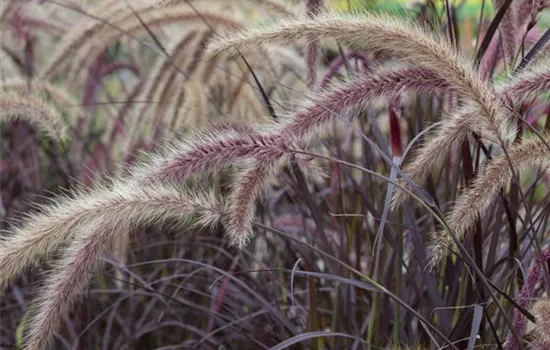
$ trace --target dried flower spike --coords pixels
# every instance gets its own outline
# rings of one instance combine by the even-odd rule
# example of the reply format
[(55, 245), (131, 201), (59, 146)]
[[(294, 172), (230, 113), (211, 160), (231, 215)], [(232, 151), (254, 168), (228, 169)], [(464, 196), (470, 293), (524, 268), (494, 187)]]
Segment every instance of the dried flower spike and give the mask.
[(59, 112), (52, 106), (32, 95), (18, 93), (11, 91), (2, 91), (0, 94), (0, 120), (14, 120), (18, 119), (23, 120), (37, 126), (46, 132), (52, 139), (59, 140), (64, 136), (67, 128), (66, 124)]
[(93, 277), (100, 267), (102, 254), (110, 248), (117, 235), (132, 231), (138, 226), (171, 222), (181, 226), (211, 226), (219, 223), (225, 210), (211, 194), (190, 194), (173, 188), (156, 185), (152, 187), (130, 186), (123, 191), (119, 189), (119, 202), (107, 210), (93, 211), (74, 228), (76, 235), (74, 241), (64, 252), (56, 268), (50, 273), (38, 298), (36, 312), (31, 319), (27, 345), (27, 350), (41, 350), (48, 347), (66, 312), (70, 311), (71, 306)]
[[(466, 232), (485, 211), (498, 195), (498, 193), (513, 177), (514, 172), (521, 167), (528, 167), (550, 166), (550, 151), (546, 145), (550, 140), (550, 135), (545, 135), (543, 139), (533, 137), (511, 147), (507, 151), (508, 157), (503, 154), (491, 161), (483, 173), (477, 177), (473, 183), (460, 195), (451, 211), (447, 216), (446, 221), (448, 226), (460, 241)], [(435, 235), (433, 244), (431, 248), (431, 257), (433, 266), (448, 256), (448, 248), (454, 246), (452, 236), (445, 230)]]
[(534, 332), (534, 345), (541, 349), (550, 349), (550, 300), (543, 300), (541, 301), (537, 301), (532, 308), (532, 312), (536, 318), (536, 322)]

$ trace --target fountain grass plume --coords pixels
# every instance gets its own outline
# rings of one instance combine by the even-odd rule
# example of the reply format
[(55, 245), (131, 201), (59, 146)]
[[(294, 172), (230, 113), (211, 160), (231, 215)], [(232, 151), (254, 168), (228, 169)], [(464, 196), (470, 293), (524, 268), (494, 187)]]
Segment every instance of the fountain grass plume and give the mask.
[[(476, 109), (471, 106), (465, 105), (455, 111), (454, 115), (443, 120), (442, 125), (431, 139), (427, 140), (423, 147), (412, 156), (412, 160), (404, 166), (403, 172), (416, 184), (421, 185), (434, 169), (440, 168), (443, 163), (453, 144), (459, 144), (468, 136), (469, 130), (474, 131), (490, 140), (497, 142), (490, 133), (486, 133), (488, 125), (479, 120)], [(512, 76), (497, 89), (503, 100), (510, 100), (516, 103), (520, 103), (540, 95), (550, 89), (550, 66), (546, 57), (529, 66), (518, 74)], [(402, 205), (409, 196), (406, 192), (396, 189), (392, 202), (392, 208), (395, 209)], [(400, 185), (410, 190), (410, 186), (404, 180), (399, 180)], [(510, 133), (514, 129), (510, 128)]]
[(332, 121), (352, 110), (361, 110), (367, 107), (392, 98), (399, 93), (420, 91), (438, 94), (443, 94), (454, 91), (453, 87), (428, 70), (392, 64), (382, 66), (347, 82), (341, 83), (336, 82), (313, 94), (289, 117), (281, 132), (285, 134), (285, 138), (294, 137), (304, 144), (308, 144), (311, 139), (317, 139), (326, 132)]
[(284, 166), (288, 165), (290, 160), (290, 152), (280, 157), (275, 161), (265, 161), (257, 160), (250, 162), (243, 173), (233, 181), (233, 188), (229, 196), (228, 218), (226, 227), (228, 236), (231, 244), (241, 247), (245, 246), (251, 237), (252, 233), (252, 225), (255, 214), (255, 204), (272, 177), (275, 174)]
[(248, 242), (252, 233), (252, 224), (255, 214), (255, 204), (267, 180), (270, 169), (259, 162), (252, 162), (240, 177), (234, 181), (234, 187), (230, 195), (228, 215), (228, 223), (227, 228), (231, 244), (241, 247), (245, 246)]
[(516, 102), (522, 102), (539, 95), (550, 90), (550, 60), (546, 55), (543, 59), (539, 59), (536, 63), (530, 65), (518, 74), (514, 75), (502, 86), (500, 88), (501, 93)]
[(458, 91), (464, 99), (474, 104), (478, 111), (479, 119), (484, 119), (490, 127), (489, 131), (497, 137), (504, 139), (510, 132), (509, 113), (491, 84), (483, 79), (474, 69), (473, 58), (457, 52), (443, 36), (430, 32), (411, 21), (385, 14), (323, 14), (310, 18), (306, 17), (294, 18), (282, 18), (272, 24), (260, 28), (234, 33), (213, 40), (207, 50), (212, 55), (232, 55), (235, 49), (241, 50), (252, 46), (257, 47), (264, 44), (293, 44), (299, 40), (313, 37), (322, 38), (333, 38), (359, 49), (383, 52), (394, 56), (417, 67), (425, 68), (438, 76)]
[[(502, 45), (507, 66), (512, 67), (515, 59), (519, 41), (517, 33), (519, 28), (517, 26), (517, 19), (519, 6), (518, 6), (518, 1), (513, 1), (506, 11), (502, 19), (499, 29), (500, 36), (502, 37)], [(505, 4), (506, 0), (494, 0), (497, 11)]]
[(47, 260), (56, 253), (61, 246), (68, 244), (73, 240), (75, 230), (92, 218), (105, 216), (114, 208), (121, 204), (121, 199), (131, 200), (135, 203), (148, 200), (137, 197), (132, 199), (132, 192), (134, 188), (119, 184), (114, 186), (99, 186), (90, 191), (72, 191), (68, 195), (55, 198), (49, 203), (38, 206), (36, 211), (25, 215), (21, 220), (21, 224), (11, 229), (9, 234), (4, 236), (0, 242), (0, 249), (2, 253), (0, 257), (0, 292), (4, 291), (10, 282), (26, 269)]
[[(404, 171), (408, 176), (419, 181), (429, 172), (441, 165), (445, 155), (456, 138), (446, 137), (459, 135), (462, 140), (469, 131), (479, 132), (500, 146), (505, 147), (510, 136), (515, 130), (511, 111), (508, 110), (501, 95), (497, 93), (491, 83), (482, 78), (475, 69), (472, 58), (457, 52), (444, 37), (426, 30), (415, 23), (389, 15), (322, 14), (311, 18), (283, 18), (265, 27), (240, 32), (230, 36), (220, 37), (211, 42), (207, 50), (212, 55), (230, 55), (234, 49), (243, 49), (264, 44), (289, 44), (312, 37), (337, 39), (359, 49), (383, 52), (389, 54), (418, 68), (424, 69), (439, 80), (438, 85), (447, 85), (448, 89), (453, 89), (461, 99), (462, 107), (457, 111), (452, 111), (444, 118), (452, 120), (445, 121), (434, 139), (418, 152), (420, 158), (407, 168), (410, 172)], [(299, 115), (285, 127), (289, 135), (298, 135), (299, 140), (306, 137), (306, 129), (314, 138), (321, 129), (311, 127), (328, 115), (322, 112), (324, 105), (318, 102), (317, 109), (318, 117), (301, 120)], [(346, 95), (337, 96), (342, 100), (341, 105), (364, 104), (371, 100), (353, 101)], [(402, 191), (398, 191), (397, 197), (393, 202), (395, 207), (402, 203), (407, 196)], [(437, 147), (436, 142), (445, 141), (444, 147)], [(428, 151), (437, 151), (436, 158)], [(429, 164), (425, 165), (425, 160), (429, 160)], [(340, 106), (335, 111), (343, 110)]]
[(550, 300), (541, 300), (536, 302), (533, 306), (532, 311), (537, 321), (535, 325), (534, 334), (534, 341), (536, 347), (537, 345), (539, 350), (550, 348)]
[[(150, 187), (136, 186), (123, 186), (116, 189), (116, 198), (108, 207), (91, 209), (72, 229), (76, 234), (74, 240), (63, 253), (56, 266), (47, 277), (36, 304), (36, 310), (31, 320), (26, 347), (30, 350), (39, 350), (47, 348), (66, 314), (101, 266), (101, 259), (104, 253), (111, 248), (112, 242), (120, 234), (131, 232), (137, 227), (154, 224), (171, 224), (180, 227), (211, 227), (220, 223), (225, 211), (222, 205), (212, 193), (188, 192), (174, 187), (155, 185)], [(56, 225), (52, 221), (49, 225)]]
[[(550, 140), (550, 135), (546, 134), (543, 138), (533, 137), (508, 148), (507, 152), (509, 159), (503, 154), (491, 161), (487, 167), (459, 197), (450, 212), (446, 217), (446, 222), (450, 230), (452, 230), (458, 239), (462, 240), (468, 229), (473, 226), (478, 218), (485, 213), (489, 206), (495, 199), (500, 191), (513, 177), (514, 171), (522, 167), (545, 167), (550, 166), (550, 151), (546, 145)], [(432, 265), (437, 264), (448, 256), (448, 249), (455, 246), (452, 236), (444, 229), (435, 235), (430, 251)]]
[(256, 164), (235, 182), (231, 197), (229, 235), (233, 243), (242, 246), (250, 235), (250, 230), (256, 199), (272, 174), (283, 165), (288, 165), (289, 156), (297, 150), (302, 150), (322, 140), (329, 132), (331, 123), (350, 110), (360, 110), (368, 105), (384, 98), (388, 98), (408, 90), (444, 93), (452, 90), (448, 84), (426, 70), (392, 65), (374, 70), (372, 74), (363, 75), (349, 82), (335, 84), (312, 95), (311, 99), (287, 118), (283, 118), (280, 124), (267, 125), (261, 130), (243, 126), (237, 127), (233, 124), (222, 125), (198, 136), (195, 141), (188, 143), (181, 142), (173, 146), (167, 154), (158, 157), (152, 162), (153, 166), (137, 170), (137, 177), (141, 179), (155, 178), (164, 181), (184, 181), (192, 174), (202, 174), (211, 173), (238, 160), (252, 160)]
[[(153, 157), (148, 165), (135, 169), (134, 178), (139, 181), (148, 181), (152, 179), (167, 182), (175, 181), (181, 183), (186, 181), (190, 175), (206, 175), (230, 165), (237, 160), (245, 158), (252, 159), (266, 152), (277, 150), (284, 153), (284, 143), (280, 142), (278, 138), (274, 137), (277, 125), (273, 124), (273, 128), (265, 127), (263, 131), (256, 131), (252, 133), (243, 133), (241, 128), (234, 131), (230, 130), (223, 133), (215, 132), (216, 128), (211, 131), (201, 132), (191, 142), (177, 142), (167, 148), (165, 152)], [(231, 124), (224, 124), (223, 129), (231, 128)]]
[(53, 106), (33, 95), (20, 93), (13, 91), (0, 91), (0, 120), (15, 120), (20, 119), (40, 128), (50, 137), (55, 140), (59, 140), (63, 138), (66, 133), (67, 127), (66, 123), (57, 109)]

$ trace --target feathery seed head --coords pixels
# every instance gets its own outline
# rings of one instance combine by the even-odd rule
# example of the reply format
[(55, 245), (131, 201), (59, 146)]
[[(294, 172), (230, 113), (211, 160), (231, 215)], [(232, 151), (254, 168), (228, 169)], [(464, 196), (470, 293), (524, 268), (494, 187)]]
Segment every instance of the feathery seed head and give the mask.
[[(229, 201), (230, 204), (228, 214), (228, 219), (226, 225), (230, 243), (239, 247), (244, 247), (249, 241), (252, 234), (252, 223), (254, 218), (256, 201), (269, 179), (269, 175), (274, 171), (274, 164), (266, 164), (258, 162), (251, 162), (245, 169), (241, 176), (235, 179)], [(278, 162), (283, 162), (289, 158), (279, 159)]]
[(481, 78), (478, 72), (473, 69), (473, 59), (457, 52), (443, 36), (427, 31), (414, 22), (388, 15), (372, 14), (357, 15), (353, 14), (323, 14), (310, 18), (305, 16), (298, 18), (283, 18), (266, 27), (242, 32), (213, 40), (206, 50), (212, 55), (229, 55), (235, 49), (244, 49), (248, 47), (256, 47), (263, 44), (292, 44), (301, 39), (316, 38), (333, 38), (347, 43), (356, 48), (388, 53), (401, 60), (431, 71), (449, 84), (477, 108), (479, 116), (486, 121), (490, 128), (488, 130), (498, 139), (508, 134), (506, 122), (510, 114), (504, 107), (501, 100), (490, 83)]
[[(491, 161), (482, 174), (479, 175), (457, 200), (452, 210), (447, 216), (446, 223), (455, 234), (458, 239), (462, 240), (466, 232), (485, 211), (498, 195), (499, 191), (513, 178), (514, 171), (522, 167), (528, 167), (550, 166), (550, 150), (544, 145), (550, 141), (550, 135), (545, 135), (543, 139), (536, 137), (526, 139), (521, 143), (511, 146), (507, 151), (508, 157), (503, 154)], [(453, 239), (447, 231), (442, 231), (437, 234), (434, 240), (432, 248), (432, 256), (433, 264), (437, 264), (447, 256), (447, 248), (454, 246)]]
[(550, 300), (542, 300), (537, 302), (533, 305), (532, 312), (536, 319), (534, 334), (535, 338), (534, 343), (542, 349), (546, 348), (550, 348)]
[(512, 77), (505, 85), (500, 88), (501, 93), (510, 98), (517, 103), (524, 101), (546, 92), (550, 89), (550, 61), (546, 58), (528, 66), (518, 74)]
[[(212, 194), (197, 192), (189, 193), (173, 187), (156, 185), (152, 187), (137, 186), (130, 183), (122, 183), (114, 186), (112, 190), (116, 199), (102, 207), (94, 206), (84, 213), (75, 225), (67, 227), (72, 217), (56, 219), (44, 224), (55, 225), (64, 230), (71, 229), (74, 239), (59, 261), (58, 267), (51, 272), (39, 297), (38, 306), (30, 327), (27, 345), (28, 349), (43, 349), (50, 343), (65, 314), (100, 267), (101, 257), (110, 246), (116, 235), (131, 232), (138, 226), (154, 224), (175, 223), (181, 226), (197, 225), (212, 226), (221, 222), (226, 209)], [(41, 240), (51, 240), (51, 237), (42, 237)], [(59, 240), (53, 243), (61, 244)], [(0, 266), (4, 266), (4, 260)]]
[(238, 129), (237, 133), (233, 132), (222, 134), (203, 133), (193, 143), (180, 143), (174, 146), (167, 155), (154, 158), (150, 165), (137, 172), (140, 179), (156, 179), (164, 181), (184, 182), (192, 174), (207, 174), (232, 164), (235, 160), (255, 158), (267, 162), (274, 160), (288, 152), (288, 143), (272, 131), (266, 133), (260, 132), (242, 134)]
[[(44, 205), (39, 212), (29, 215), (22, 225), (13, 229), (11, 234), (0, 240), (0, 292), (4, 291), (8, 283), (29, 267), (48, 259), (62, 246), (73, 241), (75, 233), (80, 227), (94, 220), (113, 225), (147, 224), (162, 220), (166, 221), (167, 217), (180, 218), (175, 214), (181, 209), (180, 215), (188, 215), (184, 212), (196, 212), (200, 210), (203, 215), (200, 222), (205, 225), (218, 222), (223, 210), (213, 209), (213, 203), (219, 203), (212, 195), (197, 195), (157, 184), (152, 189), (145, 184), (137, 184), (131, 181), (117, 181), (113, 185), (100, 187), (87, 192), (77, 191), (64, 197), (56, 198), (52, 205)], [(139, 214), (139, 220), (134, 217)]]
[(407, 91), (420, 91), (437, 93), (441, 94), (454, 91), (453, 87), (436, 75), (425, 69), (419, 69), (395, 65), (387, 65), (377, 68), (350, 81), (343, 83), (334, 83), (312, 95), (289, 119), (285, 124), (281, 132), (288, 137), (292, 135), (303, 145), (309, 144), (312, 140), (321, 138), (323, 134), (327, 132), (332, 122), (351, 110), (360, 111), (369, 106), (388, 99), (400, 93)]
[(9, 120), (20, 119), (37, 126), (46, 132), (48, 136), (56, 140), (60, 140), (65, 136), (67, 127), (66, 123), (58, 111), (54, 107), (32, 95), (17, 93), (13, 91), (0, 91), (0, 120)]

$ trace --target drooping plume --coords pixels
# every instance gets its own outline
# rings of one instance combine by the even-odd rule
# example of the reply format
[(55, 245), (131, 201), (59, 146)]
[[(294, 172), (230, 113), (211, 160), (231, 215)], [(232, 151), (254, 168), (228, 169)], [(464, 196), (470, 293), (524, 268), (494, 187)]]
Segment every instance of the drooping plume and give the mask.
[(24, 94), (11, 91), (0, 91), (0, 120), (13, 120), (20, 119), (38, 127), (46, 132), (48, 136), (56, 140), (61, 139), (65, 134), (67, 127), (66, 123), (57, 109), (40, 99), (30, 94)]
[(534, 336), (534, 345), (539, 347), (537, 349), (545, 349), (550, 348), (550, 300), (542, 300), (536, 302), (533, 307), (532, 311), (537, 321), (535, 325)]
[(546, 57), (533, 64), (532, 64), (518, 74), (514, 76), (505, 84), (500, 88), (500, 92), (514, 101), (519, 102), (535, 97), (538, 95), (548, 92), (550, 89), (550, 60)]
[[(503, 154), (491, 161), (487, 167), (459, 197), (451, 211), (446, 218), (447, 224), (459, 240), (462, 240), (466, 232), (487, 209), (497, 196), (500, 190), (513, 178), (513, 174), (523, 167), (545, 167), (550, 165), (550, 150), (546, 145), (550, 140), (550, 135), (546, 135), (543, 140), (536, 137), (528, 139), (521, 143), (509, 147), (507, 151), (508, 157)], [(435, 235), (431, 251), (432, 264), (437, 264), (448, 255), (448, 249), (454, 247), (454, 242), (448, 231), (444, 230)]]
[(458, 53), (444, 37), (427, 31), (415, 23), (388, 15), (377, 15), (323, 14), (313, 18), (281, 19), (266, 27), (245, 31), (216, 39), (209, 44), (208, 51), (213, 55), (231, 55), (234, 49), (239, 49), (266, 44), (292, 44), (299, 40), (313, 37), (324, 38), (335, 38), (359, 49), (370, 50), (386, 53), (411, 64), (429, 70), (460, 92), (464, 98), (478, 109), (479, 117), (487, 123), (488, 129), (495, 137), (504, 139), (510, 132), (509, 113), (504, 107), (500, 98), (490, 83), (481, 78), (475, 70), (472, 58)]
[(74, 241), (64, 252), (57, 265), (50, 273), (38, 298), (36, 311), (31, 320), (28, 335), (27, 350), (41, 350), (48, 347), (66, 312), (70, 311), (71, 306), (79, 295), (84, 290), (100, 267), (103, 254), (110, 248), (113, 241), (119, 234), (123, 234), (143, 225), (169, 223), (181, 226), (191, 226), (192, 218), (195, 226), (211, 226), (219, 223), (224, 213), (224, 207), (211, 194), (190, 193), (158, 184), (152, 187), (132, 186), (117, 189), (118, 200), (108, 207), (98, 208), (87, 213), (72, 229), (76, 233)]

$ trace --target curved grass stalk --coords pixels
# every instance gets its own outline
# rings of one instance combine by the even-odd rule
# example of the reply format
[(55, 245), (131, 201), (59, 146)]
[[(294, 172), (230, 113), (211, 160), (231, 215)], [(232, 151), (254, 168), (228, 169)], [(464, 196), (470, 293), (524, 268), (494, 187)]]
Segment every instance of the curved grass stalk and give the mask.
[(328, 125), (339, 115), (343, 115), (347, 110), (360, 110), (371, 104), (375, 104), (382, 100), (390, 98), (399, 93), (406, 91), (420, 91), (438, 93), (446, 93), (454, 90), (452, 86), (446, 83), (441, 79), (427, 70), (405, 67), (386, 66), (372, 71), (349, 82), (332, 84), (327, 88), (313, 95), (310, 101), (290, 118), (283, 128), (286, 137), (292, 136), (304, 143), (309, 143), (310, 139), (315, 138), (325, 133)]
[[(184, 181), (192, 174), (211, 173), (240, 159), (253, 159), (267, 170), (278, 162), (283, 165), (293, 149), (297, 149), (321, 137), (332, 120), (349, 109), (364, 106), (367, 102), (399, 93), (406, 89), (442, 92), (452, 90), (436, 76), (425, 70), (402, 67), (392, 68), (384, 67), (367, 76), (363, 76), (354, 81), (321, 92), (314, 97), (312, 103), (296, 113), (283, 124), (268, 128), (269, 132), (249, 133), (207, 133), (191, 144), (183, 143), (174, 146), (167, 156), (156, 157), (151, 165), (134, 171), (136, 181), (153, 178), (165, 181)], [(264, 180), (253, 181), (253, 175), (242, 177), (248, 181), (236, 185), (233, 197), (238, 199), (230, 211), (233, 218), (230, 230), (233, 242), (242, 244), (246, 239), (252, 218), (253, 206)], [(264, 173), (256, 178), (265, 178), (268, 173)], [(247, 193), (242, 197), (236, 193)]]
[(227, 166), (240, 159), (246, 158), (250, 159), (260, 157), (275, 159), (285, 153), (288, 148), (272, 131), (246, 135), (230, 133), (224, 135), (202, 134), (196, 141), (189, 143), (180, 143), (173, 147), (166, 156), (156, 157), (151, 166), (148, 166), (134, 172), (139, 179), (155, 179), (167, 182), (174, 181), (181, 182), (187, 180), (190, 175), (195, 174), (203, 175), (208, 174)]
[[(156, 178), (166, 181), (184, 181), (189, 175), (206, 172), (210, 173), (239, 159), (253, 159), (261, 166), (268, 169), (277, 163), (284, 164), (293, 150), (301, 149), (322, 138), (326, 133), (328, 125), (338, 116), (350, 109), (358, 109), (377, 99), (399, 93), (406, 89), (415, 90), (448, 91), (449, 87), (437, 77), (423, 69), (397, 68), (389, 69), (384, 67), (367, 76), (363, 76), (354, 81), (328, 89), (315, 95), (312, 103), (293, 115), (284, 123), (268, 128), (268, 132), (245, 135), (206, 136), (193, 143), (177, 145), (171, 152), (152, 167), (153, 171), (145, 169), (139, 173), (141, 178)], [(240, 208), (230, 211), (235, 218), (231, 227), (233, 241), (242, 244), (248, 236), (248, 229), (253, 218), (250, 214), (260, 188), (266, 181), (257, 181), (252, 185), (240, 184), (235, 186), (236, 192), (232, 196), (240, 203), (232, 208)], [(244, 177), (249, 184), (253, 182), (250, 177)], [(243, 190), (248, 187), (253, 190)], [(258, 178), (268, 176), (264, 174)], [(238, 195), (239, 189), (242, 196)]]
[(67, 126), (64, 120), (58, 111), (52, 106), (32, 95), (18, 93), (11, 91), (0, 91), (0, 120), (13, 120), (18, 119), (23, 120), (37, 126), (46, 132), (47, 135), (53, 139), (58, 140), (62, 139), (66, 133)]
[(50, 205), (41, 205), (37, 213), (28, 214), (20, 227), (13, 228), (11, 233), (0, 240), (0, 248), (2, 252), (0, 259), (0, 292), (4, 291), (11, 280), (30, 267), (48, 259), (57, 252), (60, 247), (73, 241), (75, 229), (95, 218), (109, 217), (110, 213), (127, 208), (129, 203), (138, 206), (144, 204), (151, 199), (146, 196), (150, 191), (139, 190), (145, 185), (124, 181), (120, 181), (111, 186), (99, 187), (89, 192), (80, 191), (67, 196), (54, 199)]
[[(423, 184), (428, 175), (435, 169), (441, 168), (453, 144), (460, 144), (467, 136), (469, 129), (491, 139), (491, 135), (485, 133), (486, 127), (478, 121), (475, 109), (468, 111), (466, 106), (458, 110), (449, 120), (445, 120), (435, 136), (427, 142), (418, 152), (411, 162), (404, 166), (404, 173), (414, 182), (419, 185)], [(508, 98), (515, 102), (521, 102), (537, 96), (550, 90), (550, 69), (547, 58), (523, 71), (518, 75), (514, 76), (498, 90), (504, 98)], [(392, 200), (392, 208), (394, 209), (402, 205), (408, 196), (404, 191), (397, 191)], [(403, 186), (409, 189), (411, 188), (405, 181), (399, 180)], [(461, 126), (465, 130), (460, 130)]]

